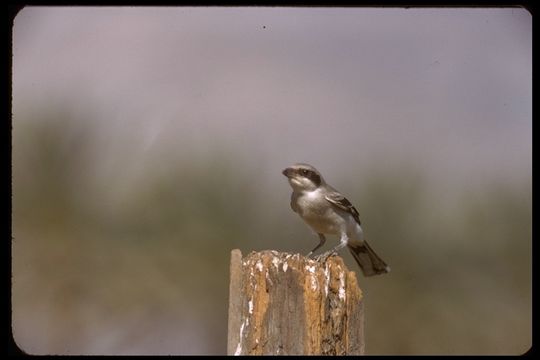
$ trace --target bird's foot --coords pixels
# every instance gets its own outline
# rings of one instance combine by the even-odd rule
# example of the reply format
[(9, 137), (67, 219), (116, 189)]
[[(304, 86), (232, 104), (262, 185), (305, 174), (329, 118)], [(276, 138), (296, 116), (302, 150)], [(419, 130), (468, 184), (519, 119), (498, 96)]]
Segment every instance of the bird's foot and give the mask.
[(336, 251), (335, 250), (331, 250), (314, 257), (314, 259), (318, 262), (322, 262), (322, 263), (326, 262), (329, 257), (332, 256), (336, 256), (338, 255)]

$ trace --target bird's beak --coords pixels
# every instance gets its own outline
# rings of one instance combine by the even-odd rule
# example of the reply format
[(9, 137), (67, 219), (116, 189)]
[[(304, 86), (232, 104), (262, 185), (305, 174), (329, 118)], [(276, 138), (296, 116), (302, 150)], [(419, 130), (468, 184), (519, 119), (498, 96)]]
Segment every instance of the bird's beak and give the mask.
[(282, 174), (289, 178), (291, 177), (293, 173), (293, 169), (288, 167), (289, 168), (284, 169), (282, 172)]

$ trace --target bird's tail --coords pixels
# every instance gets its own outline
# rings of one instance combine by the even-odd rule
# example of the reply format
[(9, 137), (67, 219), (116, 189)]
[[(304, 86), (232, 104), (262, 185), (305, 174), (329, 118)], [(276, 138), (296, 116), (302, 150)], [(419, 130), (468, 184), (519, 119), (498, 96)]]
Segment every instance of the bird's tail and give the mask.
[(365, 240), (361, 245), (353, 244), (348, 244), (349, 249), (354, 258), (360, 267), (363, 273), (366, 277), (390, 272), (390, 268), (373, 250)]

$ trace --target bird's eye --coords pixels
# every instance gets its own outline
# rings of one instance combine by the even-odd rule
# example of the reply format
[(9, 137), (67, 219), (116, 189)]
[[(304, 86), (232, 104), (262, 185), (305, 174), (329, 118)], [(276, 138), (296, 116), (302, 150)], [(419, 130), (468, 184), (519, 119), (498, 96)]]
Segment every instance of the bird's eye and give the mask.
[(309, 172), (308, 170), (304, 169), (302, 169), (301, 172), (302, 175), (307, 176)]

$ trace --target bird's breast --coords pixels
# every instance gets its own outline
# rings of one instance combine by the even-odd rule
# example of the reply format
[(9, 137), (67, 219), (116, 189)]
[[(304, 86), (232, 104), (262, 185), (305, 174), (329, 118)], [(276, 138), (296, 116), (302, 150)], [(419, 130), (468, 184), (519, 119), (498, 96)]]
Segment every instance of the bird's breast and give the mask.
[(343, 219), (336, 214), (331, 205), (318, 190), (315, 191), (293, 195), (293, 201), (298, 213), (306, 223), (318, 233), (331, 234), (335, 234), (339, 233), (342, 226)]

